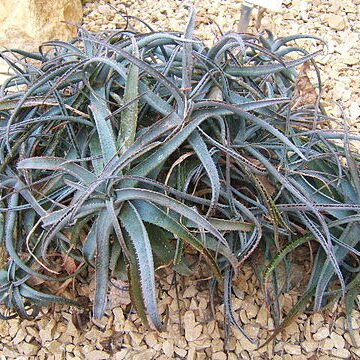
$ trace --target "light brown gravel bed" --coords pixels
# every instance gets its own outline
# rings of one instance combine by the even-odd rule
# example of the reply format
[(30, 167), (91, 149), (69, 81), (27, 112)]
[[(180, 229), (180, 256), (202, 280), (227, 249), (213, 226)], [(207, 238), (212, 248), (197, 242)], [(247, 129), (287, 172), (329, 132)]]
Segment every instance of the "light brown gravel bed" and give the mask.
[[(339, 305), (321, 314), (303, 314), (266, 347), (258, 350), (235, 329), (225, 352), (224, 335), (222, 317), (223, 305), (216, 305), (217, 313), (215, 321), (209, 316), (208, 291), (200, 280), (190, 279), (180, 282), (179, 303), (176, 299), (175, 289), (171, 286), (172, 275), (160, 281), (159, 308), (163, 316), (169, 315), (168, 332), (146, 331), (134, 313), (127, 318), (124, 305), (109, 309), (105, 318), (95, 323), (88, 322), (83, 330), (78, 330), (71, 321), (75, 310), (56, 306), (53, 310), (44, 309), (44, 313), (35, 321), (11, 320), (7, 322), (0, 320), (0, 360), (11, 359), (37, 359), (41, 360), (84, 359), (92, 360), (113, 359), (118, 360), (177, 359), (198, 360), (202, 359), (225, 360), (248, 359), (301, 360), (360, 359), (360, 310), (353, 310), (353, 325), (357, 346), (353, 346), (346, 328), (344, 314)], [(274, 31), (278, 36), (297, 33), (318, 34), (328, 42), (328, 53), (318, 59), (324, 80), (324, 100), (330, 114), (339, 115), (335, 102), (340, 102), (355, 129), (360, 119), (360, 41), (359, 0), (329, 1), (316, 0), (310, 1), (284, 0), (286, 7), (282, 13), (265, 14), (261, 25)], [(185, 24), (188, 11), (188, 1), (164, 0), (160, 1), (146, 0), (140, 1), (100, 0), (96, 1), (84, 1), (84, 26), (93, 31), (122, 27), (125, 21), (109, 4), (121, 11), (139, 17), (148, 22), (156, 29), (181, 30)], [(248, 334), (262, 342), (270, 335), (274, 325), (265, 306), (262, 292), (250, 267), (245, 265), (238, 280), (234, 308)], [(198, 36), (209, 41), (213, 40), (217, 31), (215, 21), (225, 32), (236, 29), (236, 21), (239, 17), (240, 2), (220, 0), (197, 1)], [(295, 289), (280, 299), (286, 310), (296, 301), (297, 293)], [(126, 293), (112, 293), (114, 301), (130, 302)], [(93, 292), (92, 286), (81, 286), (80, 293), (86, 295)]]
[[(143, 327), (135, 314), (126, 315), (125, 305), (110, 308), (101, 321), (87, 322), (83, 330), (78, 330), (73, 323), (75, 310), (56, 306), (53, 310), (45, 309), (37, 321), (27, 321), (16, 319), (0, 323), (1, 342), (4, 346), (0, 359), (33, 359), (46, 360), (79, 359), (96, 360), (108, 359), (121, 360), (179, 359), (196, 360), (204, 359), (225, 360), (247, 359), (252, 360), (268, 359), (281, 360), (301, 360), (360, 359), (360, 311), (353, 310), (353, 326), (358, 347), (353, 346), (346, 330), (344, 314), (337, 306), (331, 311), (309, 315), (303, 314), (280, 334), (275, 340), (260, 350), (256, 350), (257, 346), (250, 342), (235, 328), (229, 341), (225, 346), (222, 316), (223, 305), (216, 305), (217, 317), (212, 320), (209, 308), (209, 294), (203, 283), (194, 279), (179, 283), (179, 303), (176, 299), (175, 288), (171, 285), (174, 277), (170, 274), (160, 280), (159, 309), (164, 318), (169, 313), (168, 331), (163, 333), (147, 330)], [(262, 343), (270, 334), (275, 325), (269, 316), (263, 300), (262, 293), (250, 266), (245, 264), (241, 272), (233, 302), (234, 308), (248, 335)], [(296, 301), (297, 293), (295, 289), (281, 299), (284, 309), (288, 309)], [(115, 300), (129, 303), (127, 295), (118, 292), (111, 295)], [(93, 294), (93, 283), (88, 286), (81, 286), (80, 294)]]

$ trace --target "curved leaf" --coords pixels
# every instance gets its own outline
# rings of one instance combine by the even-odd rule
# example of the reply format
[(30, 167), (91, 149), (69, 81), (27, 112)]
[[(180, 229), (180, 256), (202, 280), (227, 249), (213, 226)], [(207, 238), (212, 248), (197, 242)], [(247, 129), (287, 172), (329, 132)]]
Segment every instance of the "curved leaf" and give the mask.
[(135, 251), (137, 264), (136, 264), (139, 274), (144, 304), (151, 321), (154, 326), (160, 331), (164, 329), (159, 316), (157, 307), (155, 283), (155, 275), (152, 251), (150, 243), (146, 229), (137, 210), (131, 202), (127, 202), (123, 207), (120, 214), (120, 218), (124, 227), (128, 233)]
[(188, 140), (197, 154), (201, 162), (204, 167), (211, 182), (212, 197), (210, 206), (208, 210), (207, 217), (213, 212), (215, 206), (218, 201), (220, 192), (220, 181), (217, 169), (215, 164), (207, 148), (205, 143), (200, 136), (196, 129), (190, 136)]
[(95, 277), (96, 288), (95, 291), (95, 296), (93, 308), (93, 313), (95, 318), (99, 318), (103, 316), (105, 312), (107, 303), (108, 278), (109, 266), (109, 238), (112, 227), (112, 222), (106, 210), (101, 210), (97, 218), (95, 230), (96, 244)]
[(53, 170), (61, 170), (66, 172), (70, 175), (76, 178), (81, 181), (84, 185), (88, 185), (97, 180), (96, 176), (84, 168), (78, 165), (72, 161), (63, 158), (53, 157), (33, 157), (31, 158), (25, 159), (18, 162), (17, 167), (20, 169), (30, 169)]
[(115, 139), (112, 129), (108, 122), (106, 120), (110, 113), (107, 107), (105, 100), (105, 88), (103, 87), (98, 89), (94, 90), (95, 94), (91, 93), (90, 97), (91, 103), (89, 107), (94, 117), (95, 121), (102, 151), (103, 160), (106, 164), (116, 155), (117, 151)]

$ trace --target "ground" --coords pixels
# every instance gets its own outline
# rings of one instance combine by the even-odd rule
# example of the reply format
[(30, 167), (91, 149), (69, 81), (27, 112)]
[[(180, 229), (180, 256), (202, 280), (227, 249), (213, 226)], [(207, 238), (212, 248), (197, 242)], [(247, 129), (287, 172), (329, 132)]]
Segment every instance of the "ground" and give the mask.
[[(357, 347), (353, 344), (347, 331), (344, 314), (341, 306), (336, 304), (322, 313), (303, 314), (280, 334), (273, 342), (258, 350), (256, 345), (250, 343), (237, 329), (233, 330), (228, 342), (224, 345), (223, 304), (214, 304), (217, 310), (215, 320), (211, 316), (208, 290), (201, 277), (186, 280), (178, 279), (179, 300), (173, 284), (173, 273), (159, 279), (159, 308), (164, 319), (169, 312), (168, 332), (161, 333), (145, 329), (135, 314), (128, 314), (130, 299), (125, 291), (113, 289), (111, 295), (111, 305), (102, 321), (90, 321), (85, 314), (80, 314), (74, 309), (57, 306), (43, 311), (36, 321), (13, 320), (0, 322), (1, 343), (0, 359), (85, 359), (93, 360), (110, 359), (121, 360), (171, 359), (175, 358), (192, 360), (209, 359), (219, 360), (226, 359), (322, 360), (329, 359), (360, 359), (360, 310), (353, 310), (353, 325)], [(279, 13), (265, 13), (259, 31), (263, 28), (269, 28), (278, 36), (300, 33), (314, 34), (324, 38), (328, 44), (327, 53), (318, 58), (323, 80), (323, 102), (329, 113), (335, 117), (341, 115), (340, 104), (354, 129), (358, 127), (360, 114), (360, 43), (359, 0), (314, 1), (284, 0), (284, 10)], [(120, 28), (125, 24), (121, 13), (140, 17), (158, 30), (182, 30), (189, 12), (189, 1), (164, 0), (122, 1), (118, 0), (84, 1), (84, 26), (93, 31)], [(246, 332), (261, 343), (270, 335), (274, 325), (268, 314), (264, 301), (263, 293), (249, 263), (245, 264), (240, 272), (233, 301), (234, 308)], [(197, 1), (197, 35), (210, 42), (219, 34), (217, 24), (224, 32), (236, 30), (240, 9), (240, 2), (220, 0)], [(285, 312), (296, 301), (299, 289), (295, 287), (281, 299)], [(86, 296), (93, 293), (93, 284), (78, 287), (78, 294)], [(135, 21), (136, 27), (141, 29), (141, 25)], [(67, 291), (72, 292), (71, 283)], [(309, 51), (313, 47), (309, 41)]]

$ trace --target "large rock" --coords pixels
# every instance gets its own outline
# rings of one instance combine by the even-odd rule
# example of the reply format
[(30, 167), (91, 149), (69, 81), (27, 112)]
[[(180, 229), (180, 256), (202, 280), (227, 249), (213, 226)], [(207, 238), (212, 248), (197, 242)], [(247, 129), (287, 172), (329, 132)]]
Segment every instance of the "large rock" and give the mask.
[(82, 5), (81, 0), (57, 0), (53, 1), (43, 0), (0, 0), (0, 46), (10, 48), (21, 48), (27, 50), (34, 50), (43, 42), (53, 39), (68, 40), (76, 35), (77, 31), (75, 26), (63, 23), (62, 21), (68, 21), (81, 24), (82, 18)]

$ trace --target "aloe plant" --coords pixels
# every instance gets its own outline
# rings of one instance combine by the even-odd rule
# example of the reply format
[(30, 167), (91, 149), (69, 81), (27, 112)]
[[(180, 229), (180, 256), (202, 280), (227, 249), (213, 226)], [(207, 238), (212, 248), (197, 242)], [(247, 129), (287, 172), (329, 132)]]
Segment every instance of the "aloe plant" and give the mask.
[[(292, 108), (298, 64), (313, 60), (318, 53), (309, 54), (300, 47), (291, 45), (294, 40), (317, 37), (299, 35), (276, 39), (270, 32), (260, 37), (244, 34), (226, 34), (211, 49), (193, 35), (195, 17), (192, 16), (184, 34), (173, 32), (153, 32), (141, 35), (127, 30), (94, 35), (81, 28), (77, 38), (70, 42), (51, 41), (42, 45), (37, 53), (14, 50), (1, 51), (1, 56), (16, 73), (0, 87), (0, 231), (9, 258), (0, 274), (0, 298), (10, 311), (1, 317), (18, 315), (29, 318), (28, 306), (33, 307), (36, 315), (38, 305), (60, 301), (76, 305), (76, 299), (65, 299), (31, 287), (28, 283), (29, 277), (62, 281), (76, 276), (88, 267), (95, 268), (96, 290), (93, 311), (95, 318), (105, 313), (109, 277), (129, 278), (132, 301), (143, 322), (160, 330), (165, 328), (157, 311), (156, 286), (156, 270), (168, 265), (181, 275), (196, 274), (196, 267), (185, 255), (190, 247), (203, 254), (217, 282), (225, 278), (224, 300), (227, 320), (241, 328), (231, 308), (232, 281), (241, 265), (258, 248), (271, 263), (263, 272), (264, 283), (277, 287), (276, 266), (289, 259), (289, 255), (295, 247), (310, 241), (318, 242), (313, 270), (305, 295), (313, 300), (315, 311), (336, 297), (348, 296), (347, 309), (351, 310), (359, 279), (356, 258), (359, 254), (359, 156), (351, 150), (349, 143), (360, 139), (346, 128), (342, 131), (311, 126), (329, 119), (319, 105)], [(53, 257), (54, 253), (72, 257), (79, 265), (77, 271), (68, 275)], [(334, 291), (333, 279), (340, 280)], [(275, 297), (285, 289), (278, 289)]]

